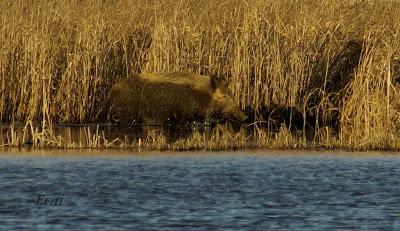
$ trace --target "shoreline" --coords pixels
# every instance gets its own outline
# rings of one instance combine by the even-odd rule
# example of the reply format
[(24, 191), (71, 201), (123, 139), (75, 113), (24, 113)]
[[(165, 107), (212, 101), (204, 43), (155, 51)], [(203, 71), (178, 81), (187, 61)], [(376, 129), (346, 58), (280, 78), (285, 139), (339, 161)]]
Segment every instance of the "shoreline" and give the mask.
[(400, 137), (394, 137), (386, 142), (373, 144), (365, 143), (354, 143), (344, 138), (343, 134), (334, 132), (328, 128), (323, 129), (307, 130), (304, 136), (302, 131), (293, 129), (289, 130), (284, 123), (280, 128), (275, 130), (270, 130), (266, 127), (248, 126), (235, 127), (229, 124), (218, 124), (214, 126), (177, 127), (163, 126), (124, 126), (108, 124), (74, 124), (70, 126), (66, 124), (58, 125), (34, 126), (30, 121), (23, 126), (19, 124), (0, 125), (0, 149), (35, 150), (103, 150), (141, 152), (161, 151), (166, 152), (183, 152), (210, 151), (215, 152), (234, 151), (269, 151), (273, 150), (319, 152), (329, 151), (358, 152), (374, 151), (383, 152), (395, 152), (400, 150)]
[(162, 150), (112, 147), (108, 148), (65, 148), (43, 147), (38, 148), (30, 147), (22, 147), (0, 146), (0, 156), (18, 154), (16, 155), (41, 156), (57, 156), (61, 157), (66, 156), (104, 156), (108, 157), (119, 156), (142, 156), (146, 157), (169, 156), (239, 156), (297, 156), (320, 155), (337, 156), (378, 156), (382, 155), (395, 156), (400, 156), (400, 149), (388, 149), (384, 150), (376, 149), (362, 149), (316, 148), (264, 148), (245, 148), (231, 149), (209, 150), (204, 149), (182, 150), (176, 150), (168, 149)]
[(271, 149), (245, 149), (233, 151), (198, 151), (200, 150), (192, 151), (141, 151), (127, 150), (105, 149), (37, 149), (31, 150), (12, 148), (4, 149), (0, 147), (0, 158), (14, 157), (21, 158), (27, 157), (40, 158), (94, 158), (98, 157), (103, 158), (174, 158), (178, 157), (199, 158), (215, 158), (219, 157), (223, 158), (227, 157), (232, 158), (246, 157), (265, 158), (274, 158), (297, 157), (301, 158), (306, 157), (328, 157), (363, 158), (386, 157), (391, 157), (400, 158), (399, 151), (355, 151), (333, 150), (293, 150)]

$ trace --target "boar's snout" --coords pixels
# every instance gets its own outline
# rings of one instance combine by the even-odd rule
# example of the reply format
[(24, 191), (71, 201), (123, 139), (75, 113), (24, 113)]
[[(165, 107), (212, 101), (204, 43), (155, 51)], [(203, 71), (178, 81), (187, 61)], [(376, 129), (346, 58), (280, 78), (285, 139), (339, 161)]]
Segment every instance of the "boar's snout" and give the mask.
[(232, 114), (233, 119), (240, 122), (245, 122), (247, 120), (248, 116), (238, 107), (237, 107)]

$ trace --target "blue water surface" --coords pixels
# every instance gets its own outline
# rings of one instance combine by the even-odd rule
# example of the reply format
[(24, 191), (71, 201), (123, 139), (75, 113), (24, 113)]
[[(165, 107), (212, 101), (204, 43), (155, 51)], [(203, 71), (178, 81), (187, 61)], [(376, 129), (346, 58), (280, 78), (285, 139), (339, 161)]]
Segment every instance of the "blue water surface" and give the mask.
[(231, 154), (193, 153), (185, 155), (171, 153), (155, 155), (138, 155), (133, 154), (124, 156), (106, 155), (60, 156), (0, 155), (0, 230), (330, 230), (365, 229), (400, 230), (400, 158), (394, 155), (387, 156), (377, 155), (367, 156), (324, 154), (302, 155), (237, 153)]

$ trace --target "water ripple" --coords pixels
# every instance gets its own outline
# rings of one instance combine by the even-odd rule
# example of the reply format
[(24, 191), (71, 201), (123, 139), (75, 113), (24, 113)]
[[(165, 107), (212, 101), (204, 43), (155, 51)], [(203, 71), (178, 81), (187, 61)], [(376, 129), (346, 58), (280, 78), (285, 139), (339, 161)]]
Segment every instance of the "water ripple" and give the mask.
[(36, 230), (40, 229), (51, 230), (99, 230), (265, 230), (269, 229), (280, 230), (294, 229), (299, 230), (372, 229), (400, 229), (400, 177), (400, 158), (392, 157), (378, 157), (364, 158), (325, 156), (248, 157), (244, 156), (213, 156), (208, 158), (189, 156), (174, 156), (146, 157), (101, 157), (79, 158), (41, 157), (0, 157), (0, 228), (6, 230), (13, 229)]

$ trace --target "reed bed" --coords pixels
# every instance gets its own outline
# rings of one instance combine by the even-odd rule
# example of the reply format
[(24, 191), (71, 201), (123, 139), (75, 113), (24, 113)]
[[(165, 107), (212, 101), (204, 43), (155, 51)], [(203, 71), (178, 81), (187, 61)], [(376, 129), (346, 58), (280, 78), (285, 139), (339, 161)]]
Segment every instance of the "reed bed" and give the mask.
[[(287, 108), (294, 108), (303, 114), (303, 129), (300, 135), (278, 124), (278, 133), (256, 126), (254, 137), (259, 147), (308, 147), (322, 143), (328, 147), (343, 147), (353, 149), (382, 149), (399, 147), (400, 103), (400, 2), (391, 0), (362, 1), (334, 0), (309, 1), (305, 0), (255, 0), (251, 1), (203, 0), (167, 0), (155, 1), (133, 0), (58, 0), (2, 0), (0, 4), (0, 122), (11, 124), (10, 132), (1, 144), (16, 146), (23, 144), (29, 131), (35, 146), (79, 147), (84, 146), (96, 147), (129, 146), (132, 142), (125, 139), (109, 140), (98, 130), (88, 130), (85, 144), (68, 142), (52, 133), (51, 124), (68, 123), (93, 123), (106, 121), (110, 118), (107, 96), (112, 85), (121, 79), (140, 72), (171, 71), (179, 70), (219, 76), (226, 79), (235, 100), (243, 109), (247, 107), (255, 112), (255, 122), (269, 120), (262, 109), (276, 105)], [(218, 128), (212, 139), (205, 139), (201, 134), (195, 133), (189, 138), (171, 145), (155, 133), (133, 145), (140, 147), (162, 149), (218, 149), (247, 147), (249, 142), (242, 131), (234, 132), (228, 128)], [(335, 89), (336, 82), (331, 79), (336, 58), (349, 41), (358, 41), (362, 50), (356, 66), (350, 72), (350, 80), (339, 89)], [(20, 137), (11, 129), (14, 120), (28, 125)], [(305, 139), (306, 125), (310, 122), (315, 123), (312, 139)], [(333, 119), (336, 124), (334, 131), (326, 129)], [(31, 124), (41, 122), (41, 129), (35, 130)]]
[(291, 131), (283, 123), (278, 131), (273, 132), (257, 127), (248, 128), (244, 127), (238, 128), (233, 128), (230, 124), (218, 125), (209, 133), (194, 131), (188, 136), (170, 140), (163, 128), (146, 128), (142, 136), (123, 135), (111, 138), (110, 134), (106, 131), (98, 127), (82, 127), (79, 129), (81, 134), (73, 136), (69, 127), (63, 133), (52, 128), (42, 130), (41, 126), (34, 126), (30, 123), (23, 127), (16, 127), (12, 125), (7, 129), (0, 129), (0, 149), (7, 150), (16, 148), (25, 150), (30, 149), (54, 148), (59, 149), (109, 149), (139, 151), (151, 151), (155, 150), (162, 151), (215, 151), (249, 149), (285, 149), (292, 150), (296, 149), (313, 150), (323, 150), (327, 149), (346, 150), (356, 151), (361, 150), (400, 150), (400, 139), (392, 139), (395, 141), (388, 145), (376, 147), (367, 146), (351, 146), (342, 143), (337, 135), (327, 127), (314, 135), (313, 139), (304, 142), (303, 135), (299, 132), (295, 133)]
[[(272, 137), (259, 135), (263, 130), (254, 130), (252, 135), (248, 130), (243, 127), (238, 130), (228, 124), (222, 125), (218, 125), (212, 129), (211, 134), (207, 134), (203, 132), (195, 131), (188, 136), (171, 141), (169, 141), (162, 128), (154, 128), (146, 130), (143, 137), (135, 137), (129, 136), (118, 137), (111, 140), (106, 132), (98, 127), (82, 127), (82, 133), (78, 139), (72, 136), (69, 128), (63, 133), (57, 132), (51, 128), (42, 130), (40, 126), (33, 126), (30, 121), (24, 128), (17, 128), (13, 124), (7, 129), (2, 129), (0, 143), (0, 147), (11, 148), (60, 148), (69, 149), (92, 148), (107, 148), (120, 149), (141, 150), (145, 151), (150, 150), (171, 150), (175, 151), (192, 150), (208, 150), (212, 151), (229, 150), (234, 150), (246, 148), (296, 148), (297, 142), (290, 133), (288, 129), (284, 127)], [(256, 137), (251, 136), (256, 135)]]

